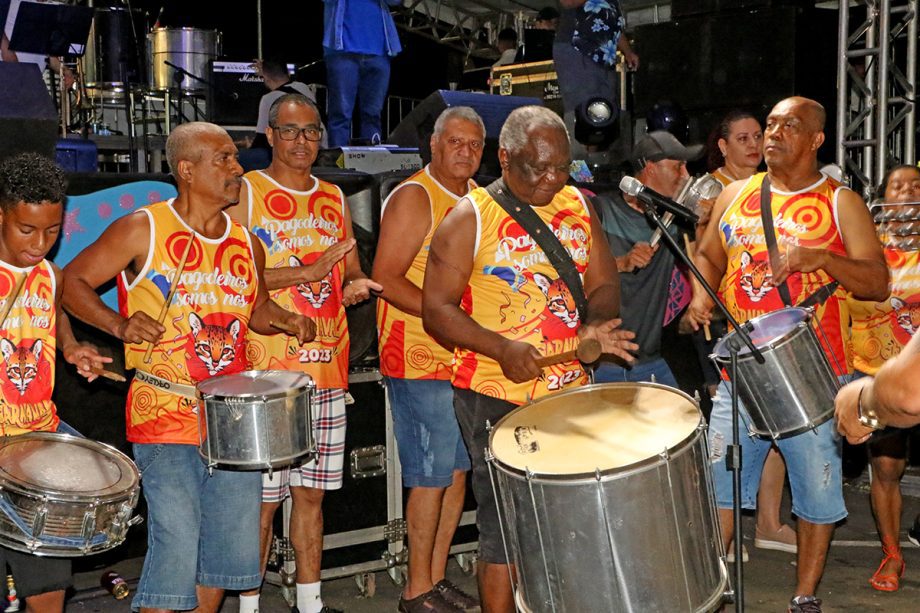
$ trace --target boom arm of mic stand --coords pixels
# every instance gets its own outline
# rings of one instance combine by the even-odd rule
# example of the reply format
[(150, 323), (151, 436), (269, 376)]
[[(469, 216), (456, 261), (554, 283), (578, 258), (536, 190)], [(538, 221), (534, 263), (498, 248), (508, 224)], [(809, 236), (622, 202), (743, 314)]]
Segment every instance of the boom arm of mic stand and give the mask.
[(685, 263), (708, 295), (723, 314), (752, 354), (757, 362), (761, 364), (765, 363), (765, 359), (762, 353), (754, 344), (747, 329), (740, 325), (728, 310), (724, 303), (706, 280), (698, 268), (670, 234), (667, 227), (657, 213), (654, 206), (640, 201), (646, 216), (655, 223), (660, 230), (662, 239), (666, 242), (671, 251)]

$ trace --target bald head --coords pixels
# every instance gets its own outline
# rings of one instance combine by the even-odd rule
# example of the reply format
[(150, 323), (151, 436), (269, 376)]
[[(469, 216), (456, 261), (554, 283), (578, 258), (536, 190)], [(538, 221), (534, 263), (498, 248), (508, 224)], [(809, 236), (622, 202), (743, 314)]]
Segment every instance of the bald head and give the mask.
[(799, 111), (809, 130), (813, 132), (819, 132), (823, 131), (826, 123), (826, 112), (823, 106), (818, 102), (812, 99), (798, 96), (792, 96), (781, 101), (774, 107), (774, 111), (782, 107), (789, 108), (793, 108)]
[(222, 127), (206, 122), (192, 122), (181, 124), (171, 131), (166, 143), (166, 155), (171, 174), (178, 180), (180, 180), (178, 173), (178, 163), (183, 160), (194, 162), (199, 162), (206, 146), (205, 141), (205, 136), (215, 136), (230, 139), (228, 134)]

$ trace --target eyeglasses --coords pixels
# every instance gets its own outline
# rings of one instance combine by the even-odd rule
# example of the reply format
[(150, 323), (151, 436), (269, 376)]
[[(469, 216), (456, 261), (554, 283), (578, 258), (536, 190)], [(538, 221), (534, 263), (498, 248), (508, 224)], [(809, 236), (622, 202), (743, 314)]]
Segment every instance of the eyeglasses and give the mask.
[(303, 128), (292, 126), (279, 126), (271, 125), (272, 130), (278, 133), (279, 137), (283, 140), (290, 141), (295, 141), (301, 133), (306, 141), (317, 142), (321, 140), (323, 135), (323, 131), (322, 127), (310, 126)]

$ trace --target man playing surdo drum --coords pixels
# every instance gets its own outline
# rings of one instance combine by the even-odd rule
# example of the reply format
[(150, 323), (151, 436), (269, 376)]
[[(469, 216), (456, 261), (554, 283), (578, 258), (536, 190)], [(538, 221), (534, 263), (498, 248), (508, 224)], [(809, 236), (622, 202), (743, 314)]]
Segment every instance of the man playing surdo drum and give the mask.
[[(846, 306), (847, 290), (862, 299), (881, 300), (888, 295), (888, 272), (868, 209), (858, 195), (817, 170), (817, 150), (824, 141), (825, 111), (815, 100), (795, 97), (780, 101), (769, 114), (764, 133), (764, 153), (772, 189), (770, 201), (779, 250), (777, 262), (769, 256), (760, 211), (762, 173), (731, 184), (720, 194), (694, 259), (710, 284), (718, 288), (734, 317), (741, 322), (784, 307), (777, 286), (785, 280), (795, 305), (835, 280), (841, 285), (817, 308), (816, 316), (831, 346), (821, 342), (839, 378), (851, 372), (847, 341), (849, 321)], [(797, 584), (788, 611), (814, 613), (821, 610), (815, 591), (822, 574), (835, 522), (847, 517), (843, 499), (840, 440), (835, 435), (833, 421), (826, 421), (814, 430), (776, 440), (788, 466), (794, 511), (798, 518)], [(733, 538), (732, 479), (725, 462), (726, 450), (732, 439), (730, 385), (723, 381), (715, 398), (710, 423), (709, 444), (724, 544), (728, 545)], [(758, 482), (771, 440), (738, 432), (742, 453), (742, 505), (754, 509)], [(695, 293), (687, 316), (697, 327), (709, 322), (713, 302), (705, 293)]]
[[(126, 367), (138, 369), (127, 398), (127, 428), (148, 506), (148, 548), (133, 607), (145, 611), (185, 610), (218, 611), (225, 589), (246, 590), (260, 584), (258, 535), (260, 472), (209, 470), (198, 454), (196, 383), (215, 375), (236, 373), (249, 369), (245, 340), (248, 329), (266, 335), (279, 333), (279, 328), (295, 331), (300, 343), (313, 339), (316, 329), (310, 318), (284, 310), (269, 299), (263, 277), (265, 254), (257, 239), (222, 210), (238, 201), (242, 174), (234, 144), (225, 130), (212, 124), (194, 121), (175, 128), (166, 142), (167, 161), (179, 187), (176, 199), (150, 205), (118, 220), (65, 268), (70, 276), (64, 298), (69, 312), (125, 342)], [(116, 276), (119, 283), (119, 313), (104, 304), (94, 290)], [(162, 321), (154, 320), (174, 284), (176, 292)], [(149, 342), (154, 346), (149, 361), (144, 356)]]

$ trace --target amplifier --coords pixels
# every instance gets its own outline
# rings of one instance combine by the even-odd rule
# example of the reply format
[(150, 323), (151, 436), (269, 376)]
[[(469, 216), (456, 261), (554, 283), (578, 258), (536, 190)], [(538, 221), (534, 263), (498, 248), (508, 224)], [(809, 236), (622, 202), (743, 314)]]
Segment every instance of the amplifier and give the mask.
[[(211, 122), (221, 125), (250, 126), (254, 129), (257, 121), (259, 102), (262, 96), (268, 92), (261, 76), (257, 74), (251, 61), (221, 61), (211, 60), (209, 64), (209, 78), (208, 103), (209, 117)], [(293, 64), (288, 64), (288, 72), (292, 73), (295, 67)]]
[(491, 73), (491, 93), (506, 96), (516, 96), (533, 97), (542, 100), (544, 105), (561, 116), (563, 112), (562, 107), (562, 99), (553, 60), (506, 65), (492, 68)]

